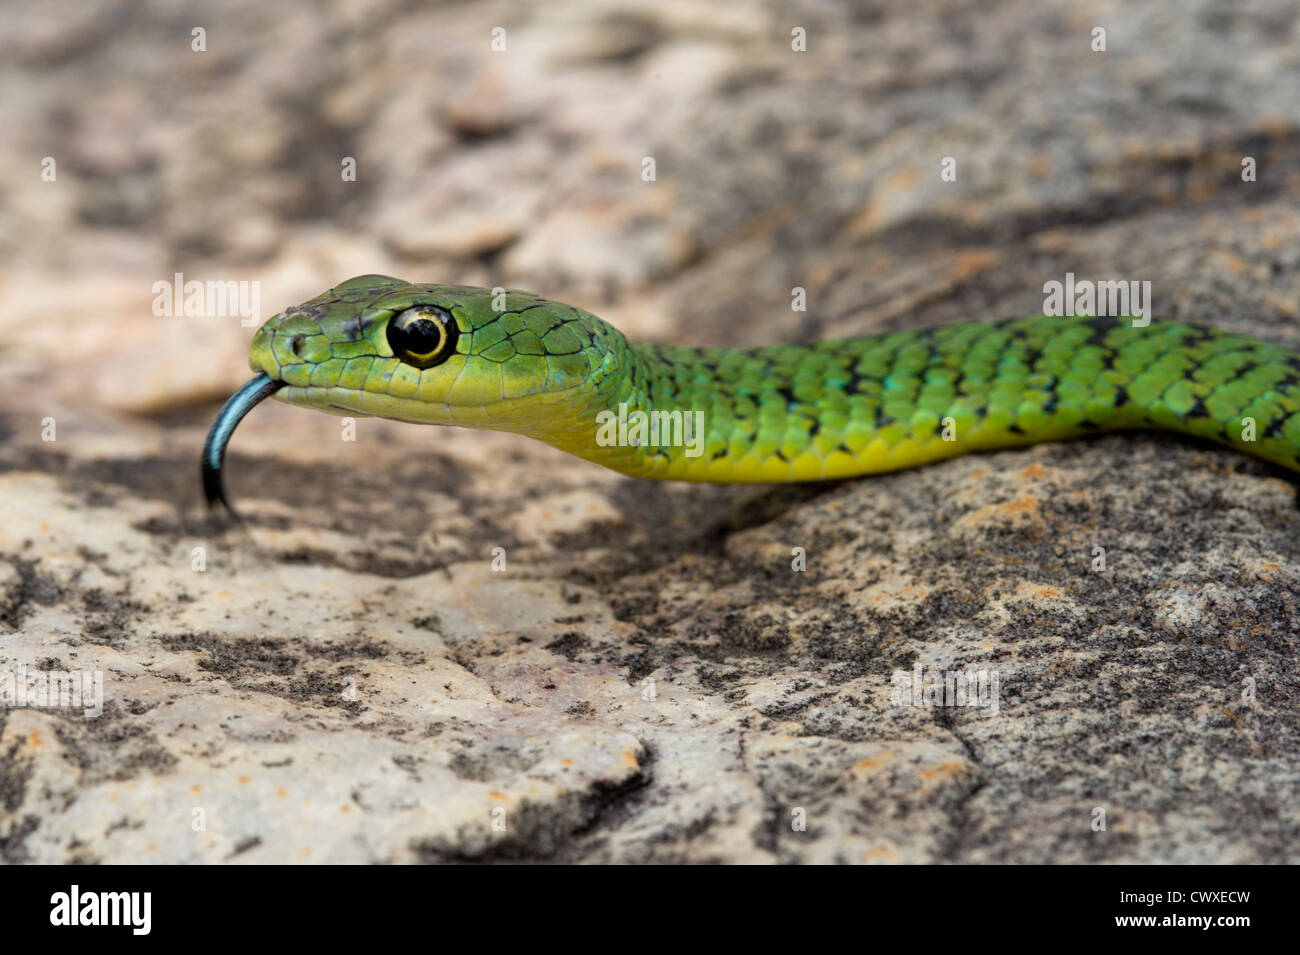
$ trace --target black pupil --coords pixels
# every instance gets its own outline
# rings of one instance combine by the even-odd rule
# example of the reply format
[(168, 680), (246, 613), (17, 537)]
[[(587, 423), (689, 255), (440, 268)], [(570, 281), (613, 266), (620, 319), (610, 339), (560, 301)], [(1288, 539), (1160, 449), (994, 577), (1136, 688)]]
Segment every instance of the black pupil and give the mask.
[(402, 329), (404, 342), (406, 350), (422, 355), (430, 353), (437, 348), (443, 337), (440, 327), (435, 321), (425, 318), (420, 318), (406, 324)]

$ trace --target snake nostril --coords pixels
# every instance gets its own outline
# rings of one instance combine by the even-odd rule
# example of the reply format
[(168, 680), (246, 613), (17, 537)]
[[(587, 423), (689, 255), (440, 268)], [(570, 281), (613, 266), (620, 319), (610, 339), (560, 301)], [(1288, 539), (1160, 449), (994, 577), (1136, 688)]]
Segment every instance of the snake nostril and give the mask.
[(292, 336), (290, 342), (291, 350), (295, 356), (301, 357), (300, 347), (305, 336), (298, 334)]

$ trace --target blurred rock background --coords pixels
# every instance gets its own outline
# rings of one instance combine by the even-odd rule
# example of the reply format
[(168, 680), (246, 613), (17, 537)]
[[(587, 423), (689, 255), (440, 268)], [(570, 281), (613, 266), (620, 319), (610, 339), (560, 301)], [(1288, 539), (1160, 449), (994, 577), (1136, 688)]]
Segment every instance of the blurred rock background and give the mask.
[[(660, 486), (621, 478), (517, 437), (360, 422), (357, 443), (341, 442), (338, 420), (269, 402), (242, 424), (229, 457), (229, 485), (249, 523), (240, 531), (210, 520), (198, 504), (197, 453), (216, 406), (249, 375), (239, 317), (155, 317), (153, 283), (173, 278), (258, 282), (262, 318), (357, 273), (524, 288), (589, 308), (638, 338), (688, 344), (765, 344), (1040, 311), (1043, 282), (1076, 276), (1151, 281), (1155, 311), (1300, 346), (1300, 38), (1295, 5), (1278, 0), (1163, 2), (692, 3), (178, 3), (97, 0), (0, 8), (0, 659), (0, 669), (103, 670), (108, 704), (97, 720), (40, 708), (0, 708), (0, 858), (12, 862), (252, 861), (1296, 862), (1298, 854), (1297, 529), (1294, 489), (1280, 472), (1229, 452), (1161, 436), (1119, 436), (960, 460), (884, 478), (802, 488)], [(892, 673), (926, 669), (996, 668), (1003, 679), (999, 714), (890, 706)], [(793, 286), (808, 290), (807, 312), (790, 310)], [(807, 571), (790, 571), (792, 547), (807, 549)], [(492, 548), (506, 548), (507, 571), (491, 571)], [(942, 158), (957, 160), (956, 182), (940, 180)]]

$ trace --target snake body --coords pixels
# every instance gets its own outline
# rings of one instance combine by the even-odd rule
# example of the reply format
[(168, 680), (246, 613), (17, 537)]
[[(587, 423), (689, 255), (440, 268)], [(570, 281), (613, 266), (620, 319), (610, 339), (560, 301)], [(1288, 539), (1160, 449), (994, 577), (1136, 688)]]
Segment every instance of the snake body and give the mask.
[[(1262, 341), (1177, 321), (1156, 319), (1141, 327), (1128, 318), (1039, 316), (888, 333), (871, 337), (747, 349), (674, 347), (634, 342), (590, 312), (520, 291), (404, 282), (384, 275), (356, 277), (266, 321), (250, 343), (250, 365), (258, 374), (223, 407), (209, 435), (202, 468), (209, 500), (221, 499), (221, 456), (238, 420), (265, 396), (333, 413), (518, 432), (626, 474), (651, 478), (713, 482), (785, 482), (840, 478), (895, 470), (975, 451), (1063, 439), (1118, 429), (1157, 429), (1208, 438), (1300, 471), (1300, 353)], [(648, 440), (634, 428), (615, 435), (609, 419), (633, 420), (637, 411), (668, 418), (677, 411), (703, 427), (685, 436), (666, 426)]]

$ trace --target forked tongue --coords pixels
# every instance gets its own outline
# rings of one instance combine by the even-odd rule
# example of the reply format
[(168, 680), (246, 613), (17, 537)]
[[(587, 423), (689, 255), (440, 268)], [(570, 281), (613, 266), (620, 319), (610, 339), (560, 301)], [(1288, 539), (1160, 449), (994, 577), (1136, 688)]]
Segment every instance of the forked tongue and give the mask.
[(200, 467), (204, 494), (210, 508), (220, 502), (232, 514), (236, 513), (224, 494), (222, 470), (226, 448), (235, 429), (242, 419), (259, 403), (279, 390), (286, 383), (270, 379), (266, 373), (256, 375), (229, 398), (221, 408), (207, 435), (203, 449)]

